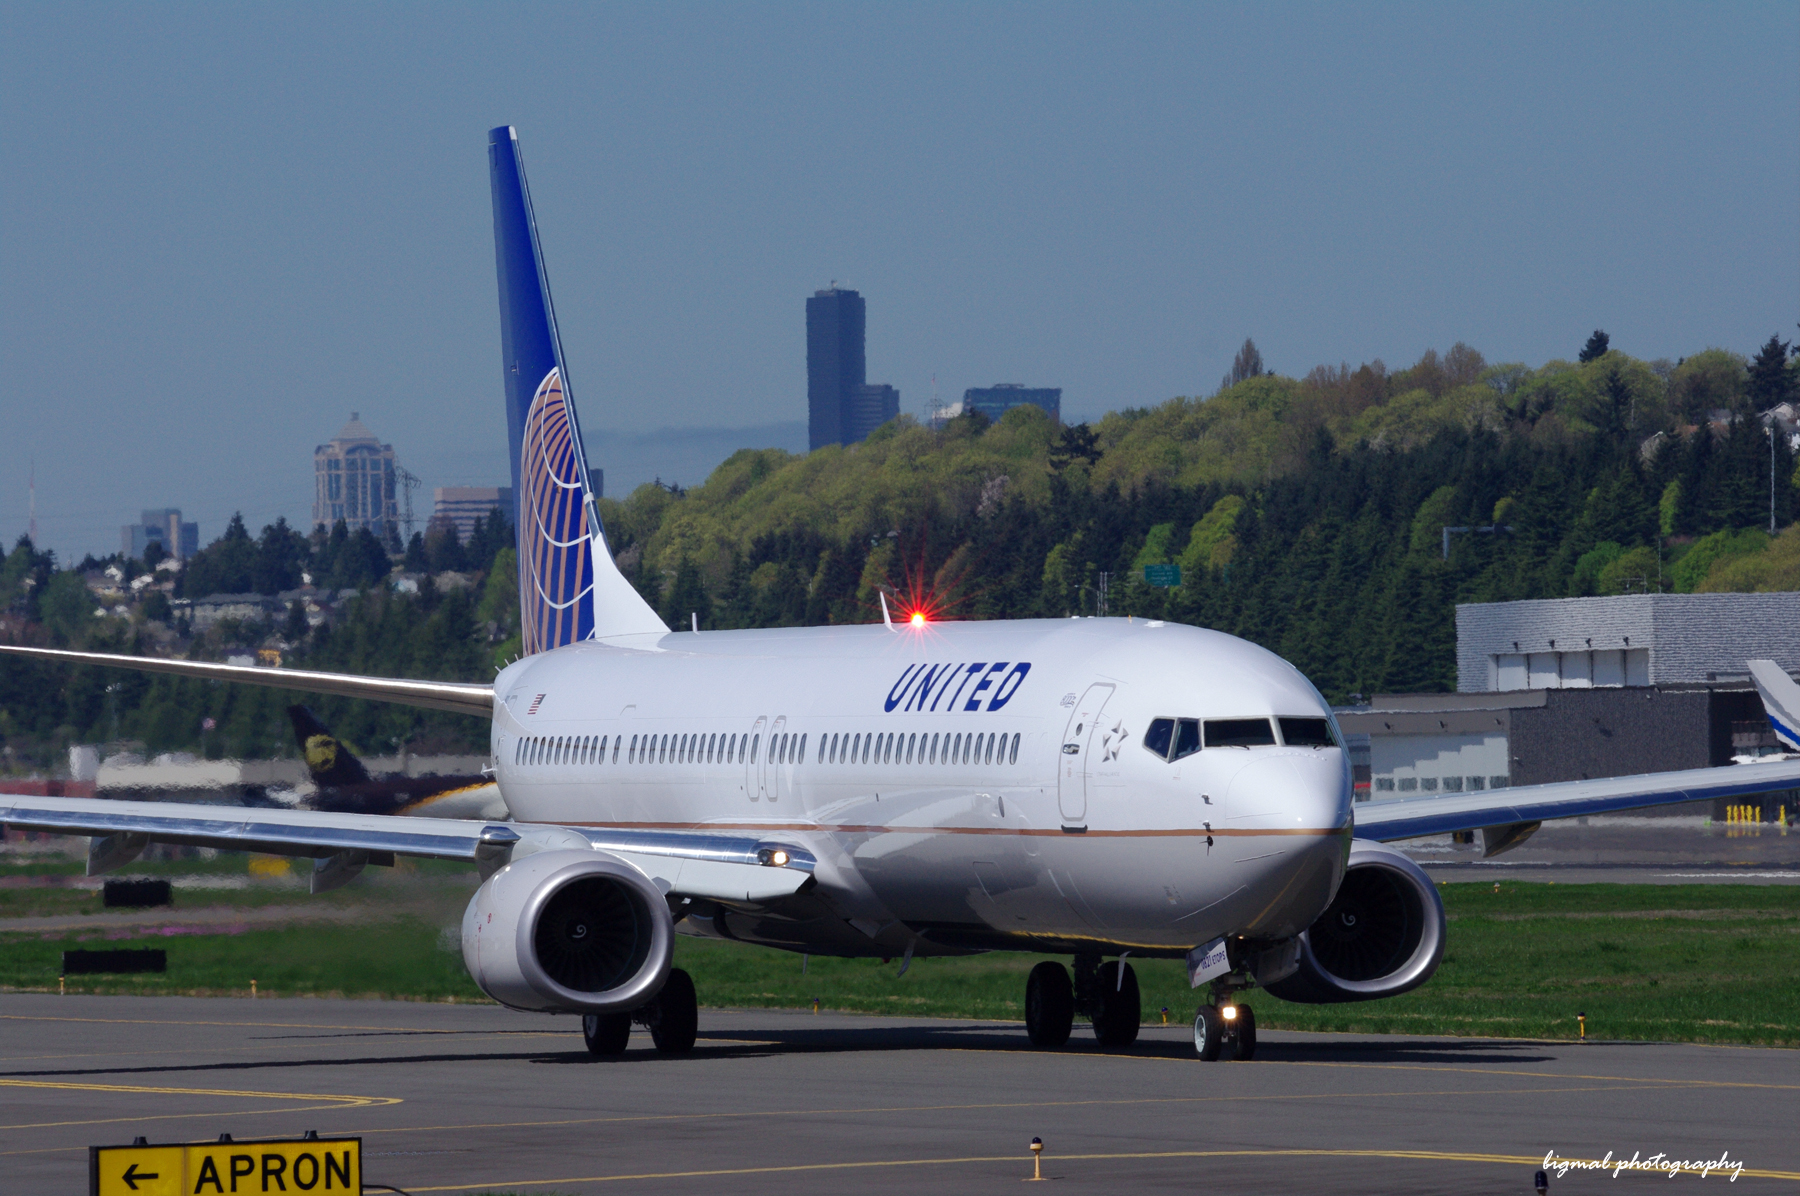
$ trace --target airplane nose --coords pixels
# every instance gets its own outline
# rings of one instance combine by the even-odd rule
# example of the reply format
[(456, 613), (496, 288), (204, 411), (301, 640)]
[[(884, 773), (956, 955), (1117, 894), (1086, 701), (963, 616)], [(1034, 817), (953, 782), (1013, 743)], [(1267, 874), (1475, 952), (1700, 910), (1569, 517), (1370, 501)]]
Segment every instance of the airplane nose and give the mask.
[(1267, 756), (1249, 763), (1234, 777), (1227, 796), (1227, 819), (1230, 826), (1242, 829), (1290, 830), (1295, 829), (1337, 830), (1349, 821), (1351, 793), (1338, 751)]

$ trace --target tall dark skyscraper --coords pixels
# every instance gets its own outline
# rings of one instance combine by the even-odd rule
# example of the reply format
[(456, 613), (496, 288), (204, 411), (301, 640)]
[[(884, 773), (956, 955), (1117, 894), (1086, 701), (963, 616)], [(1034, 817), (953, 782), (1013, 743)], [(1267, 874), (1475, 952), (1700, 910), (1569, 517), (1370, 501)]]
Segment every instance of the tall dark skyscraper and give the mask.
[(806, 303), (809, 422), (810, 449), (857, 440), (848, 425), (852, 407), (865, 380), (865, 302), (857, 291), (832, 288), (816, 292)]

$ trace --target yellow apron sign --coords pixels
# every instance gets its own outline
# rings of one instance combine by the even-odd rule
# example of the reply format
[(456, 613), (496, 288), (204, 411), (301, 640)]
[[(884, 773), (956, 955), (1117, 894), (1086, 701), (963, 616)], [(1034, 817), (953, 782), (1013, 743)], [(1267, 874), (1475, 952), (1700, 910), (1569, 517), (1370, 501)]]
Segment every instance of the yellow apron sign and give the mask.
[(360, 1138), (312, 1139), (253, 1141), (90, 1148), (90, 1196), (227, 1196), (271, 1193), (330, 1194), (334, 1196), (361, 1196)]

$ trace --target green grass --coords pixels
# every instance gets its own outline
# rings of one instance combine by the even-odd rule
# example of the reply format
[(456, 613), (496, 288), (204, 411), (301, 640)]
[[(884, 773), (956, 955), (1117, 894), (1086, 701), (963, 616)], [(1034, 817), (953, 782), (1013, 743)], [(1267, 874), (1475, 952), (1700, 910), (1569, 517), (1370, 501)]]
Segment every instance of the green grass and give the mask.
[[(1259, 993), (1252, 997), (1262, 1027), (1283, 1029), (1574, 1038), (1580, 1011), (1593, 1038), (1800, 1045), (1800, 887), (1507, 884), (1496, 894), (1491, 885), (1452, 885), (1441, 889), (1451, 921), (1445, 964), (1424, 988), (1389, 1001), (1302, 1007)], [(77, 992), (246, 994), (252, 977), (265, 995), (367, 995), (426, 1000), (480, 1000), (445, 929), (456, 921), (448, 899), (437, 922), (413, 914), (368, 922), (98, 942), (96, 932), (42, 936), (0, 932), (0, 989), (55, 991), (61, 950), (75, 946), (161, 946), (169, 952), (167, 975), (73, 978), (68, 984)], [(996, 954), (956, 959), (916, 959), (902, 978), (898, 961), (808, 959), (782, 952), (682, 936), (676, 962), (694, 974), (703, 1002), (714, 1007), (807, 1008), (816, 997), (825, 1009), (889, 1014), (1020, 1020), (1025, 976), (1041, 956)], [(1191, 1021), (1197, 1000), (1176, 960), (1136, 960), (1147, 1024), (1157, 1024), (1166, 1005), (1171, 1023)], [(194, 903), (242, 894), (194, 893)], [(370, 919), (383, 916), (370, 900)]]

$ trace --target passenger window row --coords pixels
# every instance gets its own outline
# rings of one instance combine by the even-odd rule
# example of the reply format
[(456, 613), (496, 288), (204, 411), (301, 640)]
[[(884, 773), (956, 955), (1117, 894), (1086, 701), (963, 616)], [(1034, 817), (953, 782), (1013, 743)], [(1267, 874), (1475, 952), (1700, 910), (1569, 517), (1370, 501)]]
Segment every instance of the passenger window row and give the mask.
[[(932, 734), (835, 734), (820, 737), (818, 763), (939, 764), (1017, 764), (1021, 734)], [(670, 734), (611, 737), (610, 763), (646, 764), (681, 763), (731, 764), (756, 763), (761, 746), (759, 734)], [(513, 764), (523, 766), (607, 764), (609, 736), (532, 736), (516, 741)], [(768, 756), (771, 763), (796, 763), (804, 761), (808, 734), (782, 733), (772, 737)]]
[(858, 734), (840, 733), (821, 737), (817, 763), (828, 764), (1016, 764), (1021, 740), (1019, 732), (1010, 736), (1000, 733), (974, 734), (929, 733), (886, 733)]
[(1175, 761), (1206, 748), (1273, 746), (1277, 744), (1275, 725), (1280, 727), (1280, 744), (1318, 748), (1338, 746), (1328, 720), (1323, 718), (1283, 717), (1278, 719), (1257, 718), (1210, 720), (1158, 718), (1152, 720), (1142, 742), (1145, 749), (1161, 759)]

